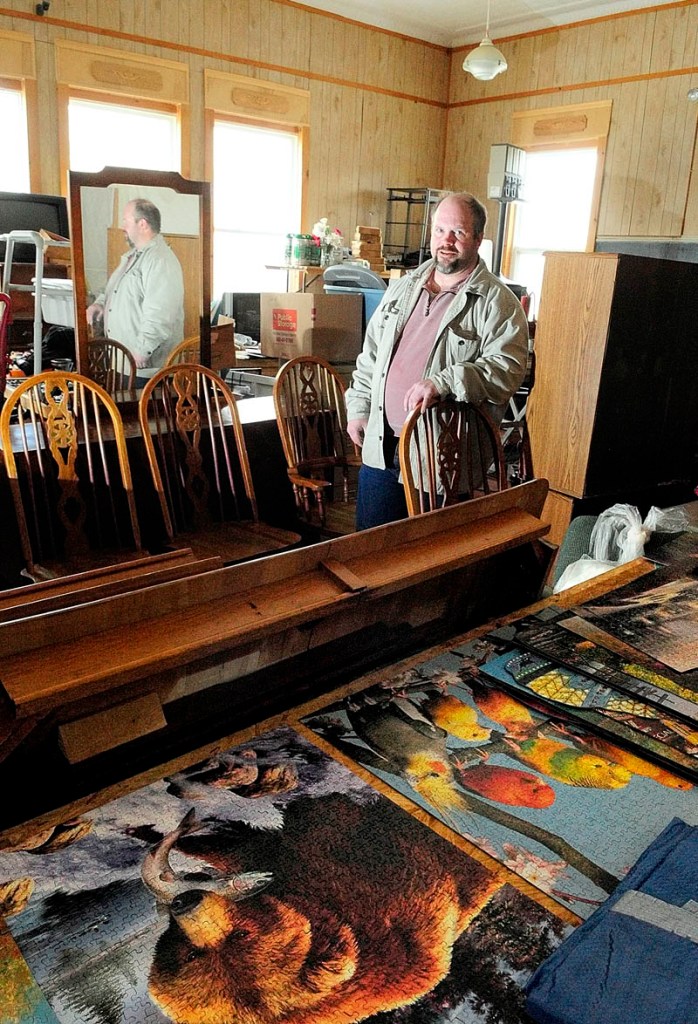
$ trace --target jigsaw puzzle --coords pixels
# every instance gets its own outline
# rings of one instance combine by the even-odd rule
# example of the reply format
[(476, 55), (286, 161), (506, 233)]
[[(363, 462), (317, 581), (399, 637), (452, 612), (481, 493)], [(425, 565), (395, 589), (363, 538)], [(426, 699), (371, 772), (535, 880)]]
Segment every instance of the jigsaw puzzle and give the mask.
[(583, 728), (568, 729), (558, 718), (532, 709), (481, 675), (482, 663), (497, 652), (486, 636), (454, 650), (387, 669), (382, 680), (303, 719), (307, 726), (397, 790), (439, 817), (444, 823), (586, 918), (604, 900), (639, 854), (674, 816), (698, 823), (698, 800), (691, 781), (626, 751)]
[(603, 639), (608, 643), (609, 635), (598, 629), (593, 622), (576, 615), (547, 609), (538, 616), (528, 616), (508, 626), (501, 634), (545, 657), (582, 672), (613, 687), (621, 692), (656, 705), (663, 710), (698, 724), (698, 676), (697, 672), (676, 673), (662, 663), (622, 643), (614, 644), (615, 650), (603, 645)]
[(473, 646), (472, 671), (490, 677), (534, 708), (552, 716), (571, 727), (578, 724), (603, 737), (619, 742), (631, 752), (655, 762), (670, 771), (677, 771), (693, 782), (698, 781), (698, 724), (681, 719), (665, 710), (658, 704), (651, 704), (625, 693), (528, 649), (511, 644), (508, 639), (511, 632), (508, 626), (488, 634)]
[(576, 609), (579, 616), (591, 620), (598, 628), (660, 661), (678, 673), (698, 669), (698, 581), (684, 578), (653, 588), (640, 591), (633, 585), (615, 590), (605, 597)]
[(570, 929), (562, 920), (506, 882), (506, 877), (458, 849), (387, 799), (294, 730), (283, 728), (265, 734), (78, 817), (36, 833), (18, 847), (5, 842), (0, 855), (0, 887), (9, 930), (29, 968), (4, 979), (1, 1024), (226, 1024), (243, 1020), (248, 1024), (350, 1024), (364, 1020), (384, 1023), (517, 1024), (524, 1021), (522, 985)]

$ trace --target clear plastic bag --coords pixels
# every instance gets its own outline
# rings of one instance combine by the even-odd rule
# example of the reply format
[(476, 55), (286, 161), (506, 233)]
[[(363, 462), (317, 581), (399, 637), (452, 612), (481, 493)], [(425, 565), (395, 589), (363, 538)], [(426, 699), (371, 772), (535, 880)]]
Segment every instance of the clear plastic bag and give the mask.
[(645, 545), (653, 533), (681, 533), (689, 527), (685, 512), (680, 509), (661, 510), (653, 505), (643, 521), (637, 508), (627, 504), (615, 504), (600, 514), (592, 530), (589, 546), (589, 553), (569, 565), (561, 575), (554, 588), (554, 594), (608, 571), (613, 568), (644, 555)]
[(566, 567), (554, 587), (553, 593), (557, 594), (571, 587), (595, 577), (616, 567), (618, 563), (593, 559), (588, 555), (584, 555)]

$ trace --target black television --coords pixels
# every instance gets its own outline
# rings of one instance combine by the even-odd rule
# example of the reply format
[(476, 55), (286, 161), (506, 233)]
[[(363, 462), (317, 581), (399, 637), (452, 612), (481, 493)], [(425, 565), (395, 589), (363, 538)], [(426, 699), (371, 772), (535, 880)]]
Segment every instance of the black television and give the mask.
[(223, 315), (235, 319), (236, 333), (246, 335), (259, 343), (261, 335), (260, 293), (242, 293), (224, 292), (219, 300), (212, 305), (211, 321), (212, 327), (217, 324), (219, 315)]
[[(43, 229), (65, 237), (69, 237), (69, 224), (67, 202), (64, 196), (26, 193), (0, 192), (0, 234), (5, 234), (15, 230), (30, 231), (39, 231)], [(35, 249), (33, 245), (24, 243), (14, 243), (13, 263), (35, 263)], [(5, 252), (5, 242), (0, 242), (0, 261), (4, 260)]]

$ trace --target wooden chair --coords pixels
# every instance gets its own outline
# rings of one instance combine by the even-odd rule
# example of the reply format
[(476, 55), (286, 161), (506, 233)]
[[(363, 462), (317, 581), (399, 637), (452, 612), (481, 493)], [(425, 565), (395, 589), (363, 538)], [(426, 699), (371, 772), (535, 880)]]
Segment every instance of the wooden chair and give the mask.
[(0, 435), (6, 471), (15, 506), (26, 575), (37, 581), (132, 559), (142, 554), (140, 536), (122, 421), (114, 401), (99, 385), (79, 374), (49, 370), (25, 380), (9, 396), (0, 415)]
[(12, 309), (10, 296), (5, 293), (0, 292), (0, 407), (2, 406), (5, 389), (8, 366), (8, 353), (7, 349), (8, 331), (9, 326), (12, 321)]
[(198, 334), (186, 338), (172, 349), (165, 362), (164, 366), (168, 367), (185, 363), (198, 364), (200, 356), (200, 338)]
[(507, 488), (506, 466), (498, 427), (483, 408), (447, 398), (423, 410), (419, 407), (412, 411), (405, 422), (399, 441), (399, 459), (409, 516), (413, 516)]
[(260, 522), (243, 432), (233, 394), (216, 373), (200, 365), (183, 363), (177, 366), (165, 367), (153, 376), (144, 389), (139, 404), (141, 429), (170, 545), (191, 547), (198, 558), (217, 554), (228, 564), (289, 548), (301, 540), (298, 534)]
[(343, 383), (331, 365), (319, 358), (304, 356), (292, 359), (279, 369), (274, 383), (273, 394), (277, 422), (300, 517), (309, 524), (319, 526), (327, 535), (352, 533), (355, 529), (356, 478), (361, 462), (360, 452), (346, 434), (346, 415)]
[(119, 402), (126, 399), (135, 400), (137, 368), (134, 357), (128, 348), (116, 340), (102, 338), (88, 341), (88, 368), (90, 377), (94, 380)]
[(500, 433), (506, 461), (509, 484), (514, 485), (533, 479), (534, 475), (531, 447), (526, 415), (528, 402), (535, 380), (535, 352), (530, 352), (529, 365), (526, 377), (522, 385), (509, 401), (508, 407), (500, 424)]

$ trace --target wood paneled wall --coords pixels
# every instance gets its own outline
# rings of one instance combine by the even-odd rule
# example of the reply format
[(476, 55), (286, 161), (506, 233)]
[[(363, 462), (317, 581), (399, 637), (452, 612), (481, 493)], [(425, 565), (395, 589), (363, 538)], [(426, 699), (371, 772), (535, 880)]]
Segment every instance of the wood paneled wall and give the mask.
[[(510, 141), (510, 118), (514, 111), (611, 99), (613, 106), (604, 173), (598, 232), (600, 236), (674, 237), (698, 235), (697, 199), (698, 185), (698, 159), (695, 152), (698, 104), (687, 101), (688, 89), (698, 85), (698, 5), (693, 1), (597, 20), (531, 35), (495, 40), (509, 62), (509, 71), (490, 82), (477, 82), (460, 67), (467, 49), (452, 51), (450, 97), (444, 187), (458, 187), (465, 182), (477, 194), (486, 195), (489, 145)], [(490, 216), (496, 217), (496, 203), (489, 203)]]
[(356, 224), (385, 225), (385, 189), (389, 186), (440, 186), (445, 152), (449, 59), (448, 50), (317, 13), (285, 0), (179, 0), (154, 3), (132, 0), (107, 3), (94, 0), (53, 0), (48, 15), (37, 17), (29, 0), (0, 0), (0, 29), (35, 35), (41, 147), (39, 191), (61, 191), (58, 152), (54, 41), (61, 38), (183, 62), (189, 66), (191, 155), (190, 176), (204, 177), (203, 71), (209, 68), (310, 90), (311, 121), (307, 204), (309, 225), (324, 215), (350, 237)]
[[(29, 0), (0, 0), (0, 29), (32, 34), (36, 40), (37, 92), (39, 101), (40, 191), (60, 191), (53, 42), (59, 37), (185, 62), (190, 70), (190, 174), (204, 177), (203, 70), (210, 68), (310, 90), (311, 120), (307, 206), (310, 222), (324, 215), (346, 234), (358, 223), (385, 225), (385, 188), (426, 186), (469, 189), (484, 198), (490, 145), (510, 140), (511, 113), (526, 109), (610, 99), (613, 107), (601, 200), (600, 236), (683, 237), (698, 235), (698, 162), (695, 151), (698, 104), (686, 101), (687, 89), (698, 85), (698, 5), (696, 0), (497, 41), (509, 61), (509, 72), (488, 83), (477, 82), (460, 68), (467, 48), (452, 51), (316, 12), (288, 0), (118, 0), (53, 0), (48, 16), (37, 17)], [(491, 220), (496, 221), (497, 204), (488, 203)]]

